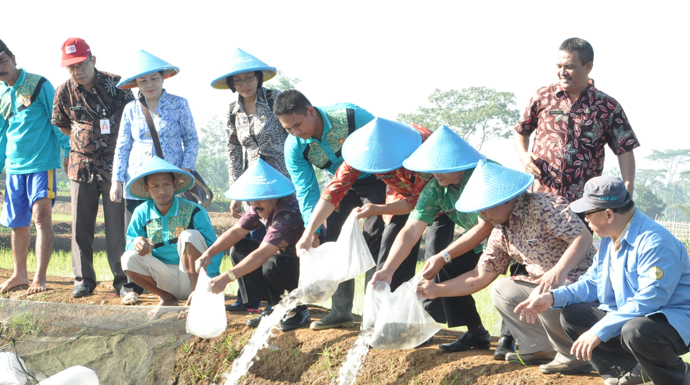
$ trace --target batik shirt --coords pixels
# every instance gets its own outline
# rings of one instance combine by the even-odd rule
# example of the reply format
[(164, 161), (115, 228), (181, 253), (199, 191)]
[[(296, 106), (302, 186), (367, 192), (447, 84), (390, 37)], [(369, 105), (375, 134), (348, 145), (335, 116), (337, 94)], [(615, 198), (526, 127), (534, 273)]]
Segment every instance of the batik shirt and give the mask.
[[(510, 278), (533, 283), (556, 265), (566, 250), (577, 236), (588, 231), (584, 222), (570, 210), (568, 201), (562, 197), (545, 193), (524, 193), (517, 197), (513, 211), (507, 223), (495, 226), (489, 238), (487, 247), (478, 264), (478, 268), (489, 273), (505, 274), (511, 260), (525, 265), (528, 275), (517, 275)], [(574, 282), (590, 267), (596, 250), (594, 246), (590, 246), (585, 258), (567, 274), (567, 279)]]
[[(227, 129), (228, 145), (228, 159), (229, 181), (231, 185), (244, 171), (243, 164), (243, 151), (246, 151), (247, 167), (251, 166), (260, 158), (287, 177), (290, 178), (285, 165), (284, 148), (285, 141), (288, 134), (274, 115), (267, 100), (267, 89), (262, 87), (257, 91), (254, 114), (249, 115), (245, 112), (242, 96), (238, 92), (237, 101), (231, 107), (228, 113)], [(270, 94), (274, 101), (282, 92), (276, 90), (271, 90)]]
[(293, 194), (283, 200), (279, 200), (270, 216), (266, 218), (260, 218), (257, 212), (251, 207), (245, 212), (238, 222), (241, 227), (246, 230), (256, 230), (264, 226), (266, 227), (266, 234), (262, 241), (275, 246), (279, 249), (276, 254), (296, 256), (295, 246), (304, 232), (304, 223), (300, 215), (298, 202)]
[[(111, 181), (113, 161), (119, 130), (120, 121), (125, 105), (133, 99), (132, 91), (128, 90), (120, 90), (116, 85), (121, 80), (119, 76), (96, 70), (96, 80), (90, 92), (86, 91), (83, 86), (70, 79), (57, 88), (53, 104), (52, 123), (58, 127), (70, 129), (70, 143), (71, 147), (68, 174), (69, 179), (79, 182)], [(101, 119), (109, 119), (111, 134), (102, 134), (100, 123)]]
[[(314, 107), (323, 119), (324, 127), (321, 141), (310, 138), (306, 140), (297, 137), (293, 135), (289, 135), (285, 143), (285, 155), (286, 165), (296, 189), (296, 195), (304, 223), (308, 224), (313, 210), (320, 197), (320, 190), (313, 166), (326, 170), (333, 176), (343, 161), (341, 153), (342, 146), (349, 134), (349, 128), (347, 114), (347, 109), (354, 110), (354, 130), (359, 129), (374, 119), (373, 115), (367, 111), (351, 103), (339, 103), (322, 108)], [(369, 173), (362, 173), (359, 178), (369, 177)]]
[[(217, 238), (208, 213), (204, 208), (194, 203), (174, 196), (173, 202), (166, 216), (161, 215), (152, 199), (148, 199), (134, 210), (127, 232), (127, 243), (126, 250), (131, 251), (135, 250), (133, 244), (135, 239), (140, 236), (148, 239), (154, 244), (151, 254), (166, 264), (179, 265), (180, 259), (177, 249), (178, 236), (187, 229), (197, 229), (204, 238), (207, 246), (213, 245)], [(220, 253), (212, 257), (211, 262), (207, 269), (208, 275), (212, 277), (218, 275), (223, 254)]]
[[(434, 177), (431, 174), (414, 172), (401, 167), (401, 168), (388, 172), (375, 174), (377, 178), (383, 181), (387, 186), (386, 203), (388, 204), (396, 202), (400, 200), (406, 200), (410, 207), (415, 207), (419, 196), (428, 182)], [(355, 169), (344, 161), (338, 169), (329, 184), (321, 195), (321, 199), (331, 202), (337, 208), (344, 197), (350, 188), (360, 176), (362, 172)], [(415, 125), (414, 127), (421, 134), (423, 143), (432, 133), (423, 126)], [(385, 214), (384, 219), (387, 223), (390, 222), (391, 216)]]
[[(169, 94), (164, 90), (158, 101), (157, 109), (151, 113), (159, 138), (165, 160), (178, 167), (194, 170), (199, 148), (199, 142), (196, 129), (187, 100), (181, 97)], [(113, 180), (128, 183), (132, 176), (136, 175), (141, 165), (156, 154), (150, 131), (139, 100), (134, 100), (125, 105), (117, 141), (113, 166)], [(125, 199), (137, 199), (129, 194), (125, 188)]]
[[(465, 170), (465, 174), (459, 188), (452, 185), (442, 187), (436, 179), (432, 179), (427, 183), (419, 197), (416, 205), (410, 214), (408, 218), (419, 220), (431, 225), (439, 215), (446, 214), (454, 223), (462, 228), (466, 231), (478, 224), (478, 213), (468, 213), (460, 212), (455, 209), (455, 205), (463, 191), (475, 168)], [(476, 253), (481, 253), (485, 246), (483, 243), (473, 248)]]
[(552, 193), (564, 197), (571, 202), (582, 197), (585, 181), (602, 174), (605, 154), (605, 144), (609, 146), (615, 155), (620, 155), (639, 147), (639, 143), (621, 106), (615, 99), (595, 88), (591, 79), (590, 84), (573, 104), (570, 100), (568, 94), (558, 83), (540, 88), (532, 98), (522, 117), (514, 128), (519, 134), (529, 136), (536, 130), (532, 152), (538, 157), (535, 161), (536, 166), (540, 169), (541, 175), (535, 182), (535, 191)]
[(69, 152), (69, 138), (51, 123), (51, 115), (55, 90), (50, 82), (42, 76), (28, 73), (20, 68), (20, 74), (13, 87), (4, 82), (0, 82), (0, 172), (4, 166), (6, 172), (10, 174), (28, 174), (61, 168), (63, 156), (67, 156)]

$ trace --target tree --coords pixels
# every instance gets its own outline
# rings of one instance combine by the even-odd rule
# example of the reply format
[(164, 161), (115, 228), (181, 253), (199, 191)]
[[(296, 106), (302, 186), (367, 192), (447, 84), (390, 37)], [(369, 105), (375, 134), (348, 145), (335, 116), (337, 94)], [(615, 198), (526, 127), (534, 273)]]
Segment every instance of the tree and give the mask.
[(645, 186), (649, 187), (653, 191), (658, 192), (663, 185), (662, 179), (664, 178), (667, 171), (662, 169), (658, 169), (654, 170), (650, 169), (640, 169), (636, 171), (635, 178), (635, 186)]
[(668, 173), (668, 184), (672, 183), (676, 172), (679, 166), (690, 162), (690, 149), (681, 149), (673, 150), (669, 149), (664, 151), (652, 150), (652, 154), (646, 157), (652, 161), (661, 162), (665, 167)]
[(229, 180), (227, 162), (228, 158), (227, 151), (227, 136), (224, 123), (217, 115), (212, 116), (204, 127), (200, 129), (200, 140), (198, 157), (197, 158), (196, 169), (216, 195), (223, 195), (225, 191), (229, 188)]
[(282, 71), (278, 70), (277, 76), (267, 82), (268, 83), (267, 88), (271, 88), (283, 91), (296, 88), (296, 85), (302, 81), (298, 78), (291, 78), (284, 75)]
[(662, 199), (658, 197), (650, 187), (645, 185), (636, 185), (634, 192), (634, 198), (635, 206), (642, 212), (653, 219), (658, 218), (663, 218), (666, 205)]
[(511, 127), (518, 120), (519, 114), (517, 109), (511, 108), (515, 103), (515, 97), (513, 93), (507, 92), (498, 92), (493, 89), (485, 87), (471, 87), (460, 90), (443, 91), (436, 89), (428, 98), (431, 107), (419, 107), (416, 112), (408, 114), (399, 114), (397, 119), (403, 122), (420, 124), (434, 131), (442, 123), (452, 129), (468, 142), (476, 141), (479, 151), (485, 141), (495, 138), (507, 138), (511, 136)]

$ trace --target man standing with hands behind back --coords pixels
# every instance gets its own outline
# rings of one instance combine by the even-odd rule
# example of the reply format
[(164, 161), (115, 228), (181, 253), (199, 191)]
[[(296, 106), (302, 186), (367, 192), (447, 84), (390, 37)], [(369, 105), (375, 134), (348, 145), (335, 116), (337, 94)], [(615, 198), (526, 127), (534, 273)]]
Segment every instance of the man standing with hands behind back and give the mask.
[(68, 176), (71, 181), (72, 233), (72, 255), (75, 285), (72, 295), (76, 298), (90, 295), (96, 287), (96, 277), (93, 265), (93, 244), (99, 199), (102, 195), (105, 221), (106, 247), (109, 264), (114, 277), (113, 286), (117, 294), (124, 295), (122, 289), (128, 278), (122, 269), (120, 259), (125, 250), (124, 203), (110, 201), (110, 193), (113, 159), (123, 107), (134, 98), (131, 91), (118, 89), (116, 85), (120, 80), (119, 76), (100, 71), (95, 68), (96, 59), (87, 43), (82, 38), (69, 38), (62, 45), (62, 65), (69, 73), (71, 78), (57, 88), (53, 105), (52, 123), (70, 138), (71, 148)]

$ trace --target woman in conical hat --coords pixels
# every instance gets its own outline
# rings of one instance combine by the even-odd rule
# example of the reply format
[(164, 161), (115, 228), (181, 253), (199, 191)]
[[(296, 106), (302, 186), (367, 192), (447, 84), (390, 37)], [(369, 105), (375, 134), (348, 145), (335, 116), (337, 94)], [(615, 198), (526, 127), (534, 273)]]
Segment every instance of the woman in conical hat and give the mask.
[[(113, 181), (110, 193), (112, 201), (119, 201), (124, 197), (126, 201), (126, 221), (128, 224), (132, 211), (143, 201), (122, 190), (144, 162), (154, 156), (158, 156), (170, 163), (187, 171), (194, 170), (199, 148), (199, 141), (192, 114), (186, 99), (168, 93), (163, 87), (163, 80), (179, 74), (179, 68), (143, 50), (139, 50), (134, 56), (130, 69), (123, 73), (122, 79), (117, 86), (122, 89), (138, 87), (140, 96), (126, 105), (124, 110), (115, 152), (113, 167)], [(149, 110), (162, 150), (163, 154), (157, 154), (147, 120), (145, 110)]]
[[(474, 214), (459, 213), (453, 207), (479, 161), (485, 157), (449, 128), (442, 125), (411, 155), (402, 164), (408, 170), (432, 174), (434, 178), (424, 188), (404, 227), (397, 236), (387, 260), (381, 269), (372, 277), (371, 284), (381, 280), (389, 282), (414, 245), (426, 230), (425, 246), (427, 261), (424, 272), (424, 278), (445, 281), (474, 268), (483, 250), (482, 242), (489, 234), (493, 227)], [(484, 326), (471, 296), (460, 296), (425, 303), (425, 308), (438, 322), (447, 323), (449, 327), (467, 326), (468, 331), (455, 342), (440, 345), (441, 349), (454, 352), (475, 348), (488, 349), (491, 337)], [(467, 231), (453, 243), (455, 224)]]
[[(227, 70), (222, 75), (211, 82), (211, 86), (216, 89), (230, 89), (233, 93), (237, 92), (237, 96), (229, 105), (227, 126), (228, 140), (228, 160), (229, 182), (232, 185), (247, 167), (253, 165), (258, 159), (262, 159), (285, 176), (289, 178), (284, 159), (284, 145), (287, 134), (273, 114), (272, 108), (274, 100), (280, 95), (280, 91), (263, 87), (263, 83), (273, 78), (276, 74), (276, 68), (269, 66), (262, 61), (238, 48), (233, 53)], [(230, 207), (234, 217), (238, 219), (241, 215), (241, 201), (233, 200)], [(246, 157), (247, 165), (243, 161), (243, 153)]]

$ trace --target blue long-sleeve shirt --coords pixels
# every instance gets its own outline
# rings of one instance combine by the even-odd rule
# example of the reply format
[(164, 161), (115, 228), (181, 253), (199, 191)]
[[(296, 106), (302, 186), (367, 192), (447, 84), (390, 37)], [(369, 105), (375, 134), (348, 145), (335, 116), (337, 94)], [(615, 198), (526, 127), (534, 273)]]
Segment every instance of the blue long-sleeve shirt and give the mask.
[[(149, 199), (134, 210), (127, 232), (127, 243), (126, 250), (134, 251), (133, 242), (139, 236), (147, 238), (154, 244), (152, 255), (167, 264), (178, 265), (180, 260), (177, 248), (177, 239), (181, 232), (188, 229), (196, 229), (203, 235), (207, 246), (213, 245), (217, 238), (208, 213), (204, 208), (190, 201), (174, 197), (172, 205), (165, 216), (161, 215), (152, 199)], [(211, 262), (206, 268), (207, 274), (211, 277), (218, 276), (222, 257), (222, 252), (212, 257)]]
[[(324, 126), (322, 140), (310, 139), (305, 140), (290, 134), (285, 143), (285, 154), (286, 166), (296, 189), (296, 195), (304, 223), (308, 224), (313, 210), (320, 197), (320, 191), (313, 164), (318, 162), (317, 166), (325, 168), (332, 176), (342, 163), (341, 147), (348, 134), (347, 127), (346, 109), (354, 109), (354, 121), (355, 129), (359, 129), (374, 119), (373, 115), (359, 106), (349, 103), (339, 103), (315, 109), (323, 117)], [(362, 173), (358, 179), (369, 177), (369, 173)], [(305, 159), (305, 152), (309, 153)]]
[(657, 313), (662, 313), (681, 336), (686, 344), (690, 344), (690, 260), (684, 244), (674, 237), (670, 232), (638, 210), (621, 240), (621, 247), (617, 254), (620, 263), (617, 276), (611, 279), (611, 261), (614, 247), (611, 238), (604, 238), (589, 270), (571, 285), (561, 287), (552, 291), (554, 296), (554, 308), (561, 308), (570, 304), (599, 301), (601, 309), (608, 314), (590, 329), (604, 342), (620, 334), (624, 324), (633, 318), (647, 316)]
[(0, 82), (0, 168), (4, 167), (6, 172), (12, 174), (27, 174), (61, 168), (63, 156), (68, 156), (70, 147), (69, 137), (60, 132), (58, 128), (51, 123), (53, 101), (55, 90), (51, 83), (42, 76), (28, 73), (20, 68), (20, 74), (13, 87), (4, 82)]

